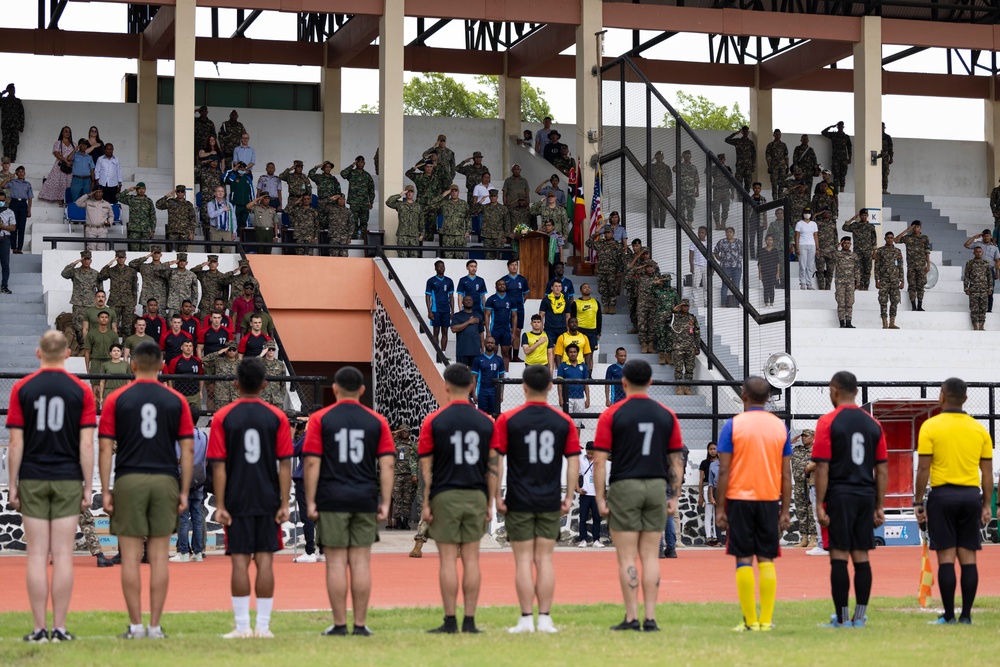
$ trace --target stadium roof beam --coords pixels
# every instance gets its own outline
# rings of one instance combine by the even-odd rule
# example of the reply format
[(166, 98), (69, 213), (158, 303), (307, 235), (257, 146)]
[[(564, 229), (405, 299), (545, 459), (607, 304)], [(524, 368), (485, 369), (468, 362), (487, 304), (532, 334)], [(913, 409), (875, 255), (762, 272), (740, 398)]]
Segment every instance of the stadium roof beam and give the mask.
[(816, 71), (851, 56), (853, 52), (853, 45), (846, 42), (837, 42), (812, 40), (768, 60), (760, 64), (760, 87), (764, 89), (781, 88), (798, 79), (810, 76)]
[(326, 67), (343, 67), (360, 53), (378, 37), (380, 20), (378, 16), (357, 14), (349, 20), (326, 41), (327, 56)]
[(48, 29), (52, 30), (54, 29), (58, 29), (58, 23), (68, 3), (68, 0), (58, 0), (52, 7), (48, 25)]
[(409, 46), (425, 46), (427, 39), (435, 34), (450, 23), (452, 19), (440, 19), (434, 23), (431, 27), (425, 29), (425, 18), (422, 17), (417, 19), (418, 29), (418, 35), (410, 42)]
[[(231, 37), (233, 39), (245, 37), (246, 30), (251, 26), (262, 13), (262, 10), (253, 10), (250, 15), (240, 20), (237, 28)], [(243, 10), (238, 10), (239, 14), (242, 14)]]
[[(507, 62), (507, 76), (513, 78), (526, 76), (538, 72), (563, 51), (576, 43), (576, 30), (574, 26), (554, 24), (548, 24), (530, 35), (506, 52)], [(574, 69), (568, 78), (575, 78)]]
[[(635, 44), (634, 47), (622, 55), (627, 56), (634, 58), (642, 58), (641, 54), (650, 48), (657, 45), (678, 34), (677, 32), (663, 32), (641, 43)], [(638, 37), (639, 31), (634, 31), (636, 37)]]
[(162, 7), (146, 27), (141, 36), (142, 40), (142, 59), (152, 61), (172, 57), (175, 32), (176, 11), (174, 7)]
[(882, 63), (883, 67), (921, 52), (927, 50), (927, 47), (911, 47), (892, 55), (882, 58)]

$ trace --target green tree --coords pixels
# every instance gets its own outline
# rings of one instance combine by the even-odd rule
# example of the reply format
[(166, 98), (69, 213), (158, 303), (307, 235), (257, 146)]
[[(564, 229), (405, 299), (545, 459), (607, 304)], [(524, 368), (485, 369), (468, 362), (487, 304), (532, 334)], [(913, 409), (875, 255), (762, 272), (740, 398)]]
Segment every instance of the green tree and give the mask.
[[(749, 123), (748, 119), (741, 111), (738, 102), (733, 104), (732, 111), (728, 106), (718, 105), (702, 95), (691, 95), (678, 90), (675, 110), (693, 130), (729, 130), (734, 131)], [(669, 113), (665, 113), (662, 127), (674, 128), (676, 124), (674, 117)]]
[[(552, 113), (550, 107), (541, 90), (535, 87), (526, 79), (521, 77), (521, 121), (532, 123), (541, 123), (546, 116), (551, 117)], [(495, 75), (483, 75), (476, 78), (480, 85), (488, 88), (490, 92), (490, 100), (493, 106), (493, 117), (499, 117), (499, 77)]]

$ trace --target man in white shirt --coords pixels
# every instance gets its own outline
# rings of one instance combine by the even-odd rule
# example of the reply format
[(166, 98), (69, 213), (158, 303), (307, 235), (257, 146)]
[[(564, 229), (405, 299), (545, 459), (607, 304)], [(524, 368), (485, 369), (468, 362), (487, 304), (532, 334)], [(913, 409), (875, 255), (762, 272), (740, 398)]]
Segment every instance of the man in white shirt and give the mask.
[(489, 195), (491, 176), (489, 172), (484, 172), (481, 183), (476, 185), (473, 192), (473, 196), (474, 202), (480, 205), (485, 205), (489, 203)]
[[(585, 450), (580, 459), (579, 510), (579, 517), (578, 522), (580, 534), (578, 547), (583, 548), (590, 547), (601, 548), (605, 546), (601, 541), (601, 518), (597, 509), (596, 496), (596, 488), (594, 482), (594, 444), (592, 440), (586, 443)], [(606, 483), (610, 478), (610, 468), (611, 462), (607, 462)], [(588, 527), (588, 521), (592, 517), (592, 524)], [(581, 423), (578, 428), (582, 427)]]
[[(694, 242), (689, 243), (689, 266), (692, 277), (692, 291), (690, 297), (693, 305), (696, 305), (696, 294), (700, 294), (707, 286), (707, 257), (700, 252)], [(698, 236), (699, 240), (706, 248), (708, 247), (707, 232), (707, 227), (701, 225), (698, 229)]]
[[(108, 230), (114, 219), (114, 213), (110, 203), (104, 199), (104, 190), (98, 186), (93, 191), (78, 198), (75, 203), (78, 207), (85, 208), (84, 239), (98, 238), (102, 239), (107, 238)], [(88, 241), (85, 246), (85, 250), (93, 251), (106, 250), (106, 243), (94, 243)]]
[(818, 243), (818, 226), (811, 218), (811, 209), (807, 207), (803, 209), (803, 218), (796, 224), (795, 233), (795, 245), (798, 257), (800, 290), (813, 290), (812, 280), (815, 270), (816, 251)]
[[(225, 188), (219, 185), (215, 190), (215, 197), (206, 205), (210, 221), (209, 237), (210, 241), (235, 241), (235, 231), (236, 219), (231, 205), (226, 196)], [(233, 246), (209, 246), (209, 252), (233, 252)]]
[(95, 187), (102, 188), (104, 202), (116, 202), (118, 193), (122, 184), (122, 172), (119, 160), (114, 155), (114, 145), (108, 142), (104, 147), (104, 155), (97, 158), (94, 170)]

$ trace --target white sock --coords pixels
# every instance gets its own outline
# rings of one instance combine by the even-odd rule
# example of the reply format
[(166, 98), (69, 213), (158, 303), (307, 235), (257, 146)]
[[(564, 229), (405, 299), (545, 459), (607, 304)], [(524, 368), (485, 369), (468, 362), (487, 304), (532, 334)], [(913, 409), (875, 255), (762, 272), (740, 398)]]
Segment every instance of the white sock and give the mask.
[(273, 604), (273, 598), (257, 598), (257, 606), (256, 629), (260, 631), (267, 630), (268, 631)]
[(232, 596), (232, 602), (235, 620), (236, 630), (240, 632), (248, 632), (250, 629), (250, 595), (246, 596)]
[(144, 631), (144, 627), (142, 623), (138, 624), (130, 624), (129, 626), (130, 632), (135, 633)]
[(149, 629), (149, 633), (154, 634), (157, 632), (161, 632), (162, 631), (160, 626), (149, 626), (148, 631)]

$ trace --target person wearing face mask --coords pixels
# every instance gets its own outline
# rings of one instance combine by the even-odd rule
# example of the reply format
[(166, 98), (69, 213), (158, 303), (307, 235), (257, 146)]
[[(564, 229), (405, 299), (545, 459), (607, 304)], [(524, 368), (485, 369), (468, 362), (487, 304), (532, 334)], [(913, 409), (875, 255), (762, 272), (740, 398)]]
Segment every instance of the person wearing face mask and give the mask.
[(815, 272), (815, 263), (818, 240), (818, 226), (812, 219), (811, 208), (803, 208), (802, 219), (796, 224), (795, 233), (795, 244), (798, 256), (800, 290), (813, 290), (812, 279)]
[(229, 186), (229, 200), (234, 209), (238, 230), (248, 229), (247, 223), (249, 216), (249, 211), (245, 205), (256, 198), (252, 180), (252, 176), (248, 171), (246, 163), (241, 161), (235, 163), (234, 169), (227, 172), (223, 180), (224, 184)]

